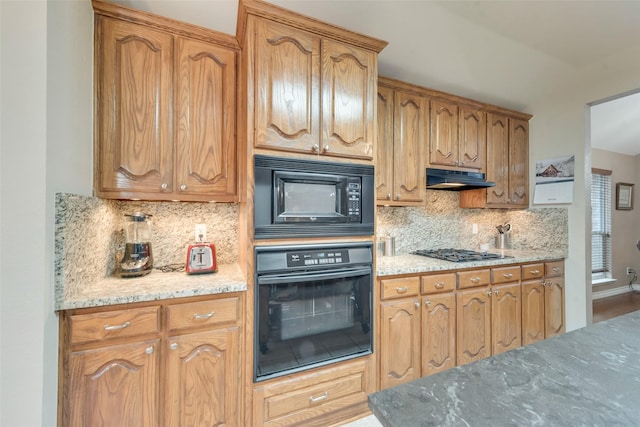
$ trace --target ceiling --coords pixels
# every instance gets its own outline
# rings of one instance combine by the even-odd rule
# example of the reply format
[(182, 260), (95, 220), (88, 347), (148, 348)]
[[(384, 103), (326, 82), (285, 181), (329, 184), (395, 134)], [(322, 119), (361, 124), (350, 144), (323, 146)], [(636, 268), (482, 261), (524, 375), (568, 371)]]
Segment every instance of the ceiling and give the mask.
[[(572, 83), (576, 70), (606, 61), (620, 53), (640, 45), (640, 1), (602, 0), (593, 1), (527, 0), (436, 1), (432, 0), (272, 0), (271, 3), (359, 32), (388, 41), (388, 45), (379, 56), (380, 74), (481, 101), (531, 113), (527, 108), (535, 99)], [(628, 155), (640, 155), (640, 95), (636, 94), (592, 106), (592, 146)], [(235, 35), (237, 0), (114, 0), (121, 4)], [(630, 93), (640, 88), (627, 88)]]

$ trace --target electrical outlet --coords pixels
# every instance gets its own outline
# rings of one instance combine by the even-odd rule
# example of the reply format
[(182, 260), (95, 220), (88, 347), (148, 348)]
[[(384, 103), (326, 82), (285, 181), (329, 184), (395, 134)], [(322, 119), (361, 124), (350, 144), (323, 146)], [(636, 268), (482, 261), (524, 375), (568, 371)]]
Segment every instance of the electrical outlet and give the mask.
[(627, 275), (631, 275), (633, 272), (633, 270), (629, 267), (626, 268), (626, 273)]
[(478, 225), (477, 223), (473, 223), (472, 226), (472, 234), (478, 234)]
[(206, 224), (196, 224), (195, 227), (195, 241), (198, 242), (203, 242), (207, 241), (207, 231)]

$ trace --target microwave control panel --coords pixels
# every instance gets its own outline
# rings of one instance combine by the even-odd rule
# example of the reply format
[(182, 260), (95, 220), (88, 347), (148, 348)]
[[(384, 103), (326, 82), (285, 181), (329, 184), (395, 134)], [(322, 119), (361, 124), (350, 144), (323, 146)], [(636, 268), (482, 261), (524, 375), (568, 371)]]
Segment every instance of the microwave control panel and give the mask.
[(358, 221), (360, 220), (361, 200), (361, 184), (358, 178), (354, 179), (349, 179), (347, 186), (347, 213), (350, 218), (353, 218)]
[(349, 264), (349, 251), (345, 249), (333, 249), (331, 250), (317, 250), (293, 252), (287, 252), (287, 267), (314, 266)]

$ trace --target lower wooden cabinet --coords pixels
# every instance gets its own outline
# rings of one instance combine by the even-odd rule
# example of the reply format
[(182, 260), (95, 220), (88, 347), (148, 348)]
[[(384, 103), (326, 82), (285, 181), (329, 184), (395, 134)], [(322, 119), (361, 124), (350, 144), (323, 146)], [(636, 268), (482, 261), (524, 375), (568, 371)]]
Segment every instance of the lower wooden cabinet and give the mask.
[(152, 305), (143, 303), (124, 306), (71, 310), (60, 313), (60, 371), (58, 425), (73, 427), (78, 426), (208, 426), (215, 425), (240, 426), (242, 409), (241, 380), (240, 323), (242, 308), (238, 294), (226, 294), (222, 296), (165, 301)]
[(283, 426), (298, 425), (322, 427), (335, 424), (349, 418), (349, 414), (364, 415), (368, 412), (367, 398), (370, 393), (374, 392), (375, 384), (370, 356), (356, 359), (328, 367), (311, 370), (303, 374), (291, 376), (255, 385), (253, 396), (253, 425), (270, 426)]
[(492, 305), (491, 309), (492, 321), (492, 349), (491, 354), (493, 355), (517, 348), (522, 345), (521, 308), (521, 292), (520, 281), (515, 283), (492, 286)]
[(456, 312), (455, 295), (451, 293), (430, 295), (423, 297), (421, 333), (422, 351), (422, 376), (430, 375), (456, 366)]
[(456, 296), (457, 314), (457, 330), (456, 341), (457, 355), (456, 357), (458, 365), (462, 365), (491, 356), (491, 303), (489, 286), (484, 287), (475, 288), (459, 291)]
[(421, 317), (420, 301), (418, 297), (400, 299), (393, 301), (381, 303), (381, 346), (383, 350), (380, 355), (380, 385), (383, 389), (416, 379), (421, 377), (420, 355), (421, 341)]
[(523, 345), (526, 345), (561, 334), (565, 332), (564, 293), (564, 276), (563, 261), (552, 261), (552, 262), (532, 264), (523, 266), (523, 278), (531, 279), (522, 282), (522, 323)]

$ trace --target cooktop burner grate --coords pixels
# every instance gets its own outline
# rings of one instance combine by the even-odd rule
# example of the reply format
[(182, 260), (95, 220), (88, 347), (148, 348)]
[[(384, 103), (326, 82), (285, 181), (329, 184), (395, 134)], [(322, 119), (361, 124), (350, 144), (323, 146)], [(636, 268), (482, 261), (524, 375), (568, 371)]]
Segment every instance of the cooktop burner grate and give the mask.
[(411, 253), (418, 255), (453, 262), (458, 262), (479, 261), (506, 258), (511, 258), (513, 257), (487, 252), (479, 252), (470, 250), (446, 248), (447, 249), (417, 250)]

